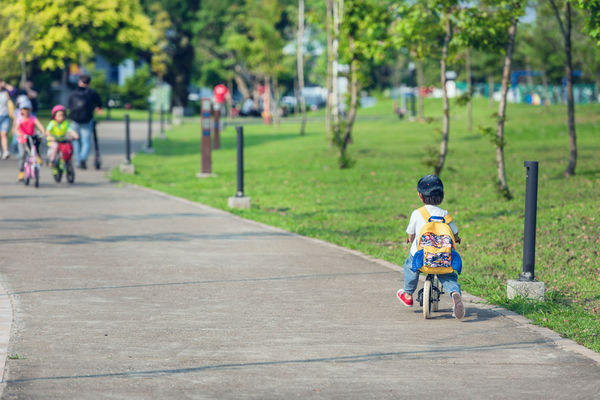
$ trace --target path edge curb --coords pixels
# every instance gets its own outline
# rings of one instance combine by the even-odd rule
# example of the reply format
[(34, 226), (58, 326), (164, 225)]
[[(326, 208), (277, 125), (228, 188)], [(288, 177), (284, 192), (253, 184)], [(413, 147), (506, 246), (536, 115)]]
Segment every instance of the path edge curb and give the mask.
[(4, 378), (6, 371), (6, 364), (8, 357), (8, 352), (14, 316), (13, 305), (9, 294), (5, 287), (5, 280), (0, 278), (0, 396), (1, 398), (6, 385)]
[[(561, 336), (560, 334), (548, 328), (536, 325), (529, 319), (517, 313), (499, 306), (488, 303), (485, 299), (463, 292), (463, 299), (467, 302), (478, 306), (504, 317), (525, 328), (536, 333), (564, 350), (574, 352), (590, 359), (600, 365), (600, 354), (579, 344), (572, 340)], [(323, 240), (305, 236), (256, 221), (244, 218), (224, 210), (212, 207), (202, 203), (196, 202), (153, 189), (130, 183), (120, 182), (125, 187), (130, 187), (138, 190), (147, 192), (155, 195), (187, 204), (201, 209), (233, 218), (266, 229), (276, 232), (284, 233), (348, 253), (375, 263), (389, 269), (399, 272), (403, 272), (403, 267), (382, 259), (371, 256), (356, 250), (337, 245)], [(423, 276), (419, 279), (423, 280)]]

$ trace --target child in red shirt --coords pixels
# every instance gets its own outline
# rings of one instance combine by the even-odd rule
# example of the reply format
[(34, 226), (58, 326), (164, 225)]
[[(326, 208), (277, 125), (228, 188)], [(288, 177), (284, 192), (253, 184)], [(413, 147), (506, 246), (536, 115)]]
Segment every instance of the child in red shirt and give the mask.
[(20, 112), (20, 116), (17, 127), (19, 152), (20, 156), (18, 181), (22, 181), (24, 178), (24, 166), (28, 155), (26, 147), (28, 144), (28, 136), (34, 137), (34, 142), (37, 147), (36, 140), (39, 144), (39, 139), (35, 135), (35, 127), (45, 136), (45, 130), (43, 126), (36, 117), (31, 115), (31, 107), (27, 107), (25, 103), (25, 107), (21, 107)]

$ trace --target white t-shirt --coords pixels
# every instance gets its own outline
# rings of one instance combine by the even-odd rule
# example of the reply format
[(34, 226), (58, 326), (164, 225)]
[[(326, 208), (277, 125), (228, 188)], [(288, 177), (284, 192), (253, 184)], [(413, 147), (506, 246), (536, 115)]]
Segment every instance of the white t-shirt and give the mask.
[[(413, 241), (411, 246), (410, 253), (413, 257), (417, 250), (417, 237), (416, 237), (426, 222), (421, 214), (417, 208), (412, 214), (406, 231), (409, 235), (415, 235), (415, 239)], [(444, 217), (449, 214), (447, 210), (441, 209), (440, 207), (432, 205), (424, 205), (431, 216)], [(458, 234), (458, 230), (453, 220), (448, 224), (454, 234)]]

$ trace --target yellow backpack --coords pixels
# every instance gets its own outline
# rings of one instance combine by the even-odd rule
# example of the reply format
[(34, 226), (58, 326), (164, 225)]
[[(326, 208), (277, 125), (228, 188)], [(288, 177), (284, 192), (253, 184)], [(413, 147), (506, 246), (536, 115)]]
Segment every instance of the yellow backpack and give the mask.
[(431, 216), (424, 206), (418, 209), (426, 223), (421, 229), (417, 238), (417, 252), (413, 258), (413, 271), (418, 271), (428, 274), (449, 274), (455, 271), (460, 274), (462, 265), (460, 257), (455, 250), (455, 242), (454, 235), (449, 225), (453, 219), (448, 215), (444, 217)]

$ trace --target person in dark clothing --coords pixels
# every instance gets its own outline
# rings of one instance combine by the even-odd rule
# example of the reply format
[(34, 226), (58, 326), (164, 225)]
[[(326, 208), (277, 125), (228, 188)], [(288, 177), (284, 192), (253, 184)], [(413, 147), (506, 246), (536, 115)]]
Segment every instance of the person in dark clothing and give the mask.
[(68, 102), (68, 107), (70, 111), (71, 127), (80, 137), (79, 141), (74, 141), (74, 153), (78, 167), (82, 169), (86, 169), (86, 165), (91, 145), (91, 140), (93, 128), (93, 123), (94, 111), (102, 113), (102, 103), (99, 94), (94, 90), (89, 88), (91, 77), (88, 75), (81, 75), (76, 89), (70, 96)]

